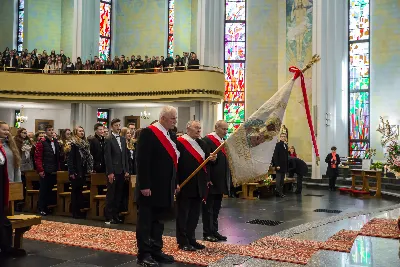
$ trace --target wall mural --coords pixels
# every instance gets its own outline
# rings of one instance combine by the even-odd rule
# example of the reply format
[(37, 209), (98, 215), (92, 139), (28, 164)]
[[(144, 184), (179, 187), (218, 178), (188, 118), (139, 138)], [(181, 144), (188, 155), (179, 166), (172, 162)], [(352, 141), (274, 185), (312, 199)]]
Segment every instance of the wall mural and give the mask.
[[(288, 69), (291, 66), (296, 66), (300, 68), (304, 67), (312, 59), (312, 44), (313, 0), (286, 0), (286, 65)], [(309, 135), (309, 131), (305, 114), (303, 97), (301, 92), (300, 83), (294, 85), (295, 86), (292, 92), (287, 109), (284, 124), (290, 129), (294, 130), (298, 133), (293, 135), (289, 141), (290, 145), (294, 145), (304, 161), (312, 161), (311, 142), (309, 138), (303, 138)], [(311, 80), (312, 72), (310, 71), (305, 73), (305, 79), (309, 101), (312, 104), (312, 95)], [(288, 79), (294, 76), (288, 72)]]

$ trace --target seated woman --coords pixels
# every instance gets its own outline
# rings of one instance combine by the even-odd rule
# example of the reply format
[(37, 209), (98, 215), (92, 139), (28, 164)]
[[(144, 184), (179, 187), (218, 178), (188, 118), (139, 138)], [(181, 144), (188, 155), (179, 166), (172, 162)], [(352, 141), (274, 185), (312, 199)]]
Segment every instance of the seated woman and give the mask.
[(84, 186), (86, 182), (86, 174), (90, 174), (93, 170), (93, 158), (90, 152), (90, 147), (88, 141), (86, 140), (84, 128), (78, 125), (73, 131), (71, 142), (71, 149), (68, 156), (68, 170), (72, 188), (71, 193), (71, 207), (73, 215), (73, 218), (83, 218), (84, 216), (81, 211), (83, 207), (83, 196), (82, 191)]

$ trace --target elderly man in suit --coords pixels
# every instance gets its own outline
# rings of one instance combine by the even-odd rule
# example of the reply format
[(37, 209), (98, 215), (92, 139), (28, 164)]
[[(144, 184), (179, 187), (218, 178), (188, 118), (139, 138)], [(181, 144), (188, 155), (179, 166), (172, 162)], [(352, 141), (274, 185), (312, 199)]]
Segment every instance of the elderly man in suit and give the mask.
[(125, 179), (130, 179), (129, 170), (128, 153), (126, 139), (119, 135), (121, 124), (119, 119), (113, 119), (111, 122), (111, 134), (105, 139), (104, 150), (104, 154), (106, 170), (107, 180), (106, 209), (106, 224), (117, 224), (122, 222), (118, 216), (122, 193)]
[(167, 106), (162, 108), (159, 116), (159, 120), (141, 131), (139, 140), (137, 144), (136, 158), (137, 168), (136, 195), (135, 193), (138, 206), (138, 212), (136, 232), (138, 250), (137, 263), (142, 266), (159, 266), (159, 263), (173, 263), (175, 258), (162, 252), (163, 245), (162, 236), (164, 228), (162, 221), (163, 215), (174, 205), (174, 194), (179, 188), (176, 178), (176, 173), (180, 152), (177, 150), (176, 139), (171, 131), (177, 123), (177, 110), (171, 106)]

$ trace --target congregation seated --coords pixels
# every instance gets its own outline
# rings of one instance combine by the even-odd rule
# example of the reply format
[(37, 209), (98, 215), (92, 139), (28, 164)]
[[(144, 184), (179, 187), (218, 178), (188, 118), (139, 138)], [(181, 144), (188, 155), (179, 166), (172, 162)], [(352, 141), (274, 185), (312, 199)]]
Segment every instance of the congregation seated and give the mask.
[(129, 58), (124, 55), (116, 56), (112, 60), (110, 56), (104, 59), (96, 56), (92, 59), (87, 59), (84, 64), (82, 60), (79, 56), (74, 63), (71, 58), (65, 55), (62, 49), (58, 55), (53, 49), (49, 56), (45, 49), (40, 55), (35, 48), (31, 53), (26, 49), (19, 54), (15, 49), (11, 50), (7, 47), (0, 55), (0, 68), (9, 70), (24, 69), (33, 69), (39, 72), (50, 73), (72, 73), (76, 70), (79, 71), (83, 70), (87, 71), (91, 70), (100, 71), (112, 70), (113, 71), (124, 71), (131, 70), (135, 72), (155, 72), (179, 70), (194, 69), (199, 69), (199, 61), (195, 52), (192, 53), (184, 52), (182, 56), (176, 54), (175, 59), (169, 56), (145, 56), (143, 60), (141, 55), (133, 55)]

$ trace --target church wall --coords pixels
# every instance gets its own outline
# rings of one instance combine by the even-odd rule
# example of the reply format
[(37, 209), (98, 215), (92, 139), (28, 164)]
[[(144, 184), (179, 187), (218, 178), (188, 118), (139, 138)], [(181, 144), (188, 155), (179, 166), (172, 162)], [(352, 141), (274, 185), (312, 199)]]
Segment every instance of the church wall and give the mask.
[[(74, 38), (73, 34), (73, 30), (74, 6), (74, 0), (62, 0), (61, 5), (61, 34), (60, 49), (64, 49), (64, 54), (68, 56), (68, 57), (72, 57), (72, 50)], [(72, 63), (73, 62), (77, 61), (76, 60), (71, 58)]]
[(198, 10), (198, 0), (192, 0), (191, 3), (191, 22), (190, 43), (190, 52), (196, 52), (196, 54), (198, 50), (197, 47), (197, 30)]
[(115, 55), (120, 55), (124, 54), (126, 56), (141, 55), (143, 59), (145, 55), (151, 56), (162, 55), (166, 56), (166, 42), (167, 28), (166, 24), (167, 10), (166, 0), (118, 0), (113, 10), (117, 12), (116, 25), (111, 26), (116, 28), (116, 37), (114, 35)]
[(36, 47), (40, 53), (44, 50), (47, 50), (48, 55), (53, 48), (59, 54), (61, 38), (61, 0), (25, 0), (25, 6), (24, 47), (31, 51)]
[(385, 120), (389, 120), (390, 124), (395, 125), (400, 125), (400, 114), (399, 110), (400, 106), (400, 51), (400, 2), (397, 0), (376, 0), (371, 2), (371, 80), (370, 84), (371, 88), (370, 111), (371, 116), (370, 120), (371, 126), (371, 148), (377, 149), (377, 154), (375, 158), (379, 160), (384, 158), (383, 150), (380, 144), (380, 139), (382, 135), (376, 131), (379, 123), (379, 116), (382, 116)]
[(180, 55), (181, 57), (183, 52), (190, 52), (191, 44), (191, 34), (192, 26), (191, 28), (192, 14), (192, 0), (175, 0), (175, 10), (174, 39), (174, 55)]
[(15, 45), (14, 35), (14, 28), (16, 33), (17, 29), (13, 27), (16, 22), (16, 20), (14, 20), (14, 13), (15, 11), (14, 0), (3, 0), (1, 1), (0, 2), (0, 33), (1, 31), (0, 37), (1, 35), (0, 42), (0, 52), (3, 52), (6, 47), (10, 47), (10, 51), (16, 44)]

